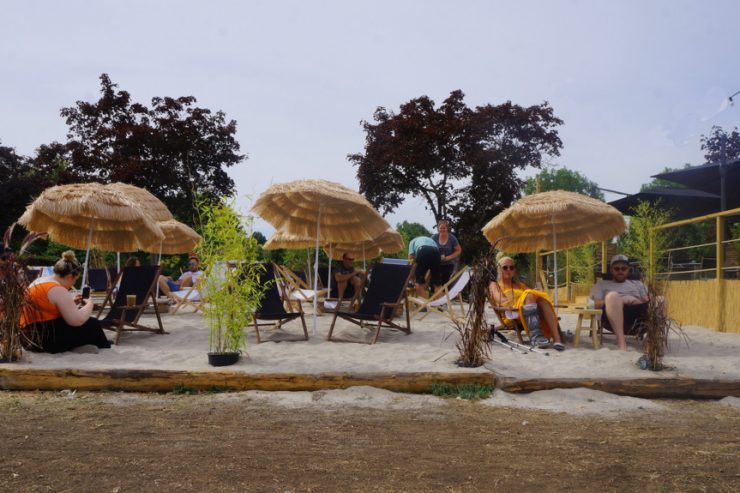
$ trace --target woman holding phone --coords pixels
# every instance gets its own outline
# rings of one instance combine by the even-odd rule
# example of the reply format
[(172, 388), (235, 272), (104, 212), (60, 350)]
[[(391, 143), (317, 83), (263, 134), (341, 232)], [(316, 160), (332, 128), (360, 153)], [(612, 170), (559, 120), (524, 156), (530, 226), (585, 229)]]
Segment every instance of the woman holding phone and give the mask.
[(31, 307), (22, 314), (21, 324), (28, 332), (30, 342), (28, 349), (36, 351), (55, 353), (63, 352), (90, 345), (89, 352), (97, 352), (97, 348), (110, 348), (110, 342), (106, 337), (98, 319), (91, 317), (93, 306), (92, 300), (73, 295), (70, 291), (82, 272), (82, 267), (72, 251), (66, 251), (54, 266), (52, 275), (38, 278), (29, 286), (27, 294)]

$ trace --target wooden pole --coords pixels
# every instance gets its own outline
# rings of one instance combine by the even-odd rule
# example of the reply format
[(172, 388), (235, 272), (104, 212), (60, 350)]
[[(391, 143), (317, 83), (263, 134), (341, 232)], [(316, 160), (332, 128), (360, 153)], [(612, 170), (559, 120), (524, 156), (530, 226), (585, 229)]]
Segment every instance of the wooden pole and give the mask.
[[(539, 251), (535, 250), (535, 285), (542, 278), (541, 274), (542, 270), (542, 258)], [(536, 193), (540, 193), (540, 177), (537, 173), (535, 181), (536, 189)], [(547, 286), (541, 286), (542, 290), (546, 292), (547, 290)]]
[(718, 216), (716, 219), (716, 269), (717, 295), (716, 303), (717, 315), (717, 330), (720, 332), (725, 332), (724, 307), (725, 309), (725, 282), (723, 278), (724, 253), (723, 244), (724, 239), (725, 219), (723, 216)]
[(571, 292), (571, 279), (570, 256), (570, 250), (566, 250), (565, 255), (566, 253), (566, 273), (565, 271), (566, 279), (566, 294), (568, 302), (572, 301)]
[(601, 270), (602, 274), (607, 272), (607, 242), (602, 240), (601, 245)]

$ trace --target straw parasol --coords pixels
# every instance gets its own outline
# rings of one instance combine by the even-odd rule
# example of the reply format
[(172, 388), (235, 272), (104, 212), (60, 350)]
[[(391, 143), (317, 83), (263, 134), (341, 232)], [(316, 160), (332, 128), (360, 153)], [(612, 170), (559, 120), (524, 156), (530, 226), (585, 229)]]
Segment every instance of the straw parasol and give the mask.
[[(337, 183), (321, 180), (301, 180), (273, 185), (260, 195), (252, 208), (252, 210), (280, 231), (302, 237), (314, 237), (315, 242), (314, 283), (314, 291), (318, 289), (318, 250), (320, 245), (367, 240), (372, 240), (386, 231), (390, 226), (362, 195)], [(316, 332), (317, 299), (314, 297), (314, 313), (313, 334)]]
[(151, 218), (127, 196), (121, 192), (96, 183), (55, 186), (47, 189), (28, 207), (18, 222), (30, 231), (39, 232), (47, 232), (52, 240), (75, 248), (87, 250), (83, 283), (86, 281), (87, 259), (91, 247), (112, 251), (134, 251), (164, 240), (164, 235), (161, 230)]
[(164, 235), (164, 239), (160, 242), (149, 246), (145, 251), (162, 254), (173, 254), (188, 253), (195, 249), (201, 239), (200, 235), (187, 225), (173, 219), (166, 221), (161, 221), (157, 222)]
[(356, 257), (362, 256), (364, 261), (365, 258), (373, 258), (378, 256), (382, 253), (395, 253), (401, 251), (405, 245), (402, 236), (392, 228), (388, 228), (385, 232), (375, 239), (371, 241), (366, 241), (346, 243), (340, 243), (332, 245), (333, 251), (331, 257), (336, 260), (340, 260), (346, 252)]
[(306, 237), (292, 234), (282, 231), (276, 231), (266, 242), (262, 247), (267, 250), (286, 249), (298, 249), (313, 248), (315, 245), (315, 237)]
[(130, 199), (143, 210), (155, 221), (160, 222), (173, 220), (173, 216), (167, 207), (162, 201), (147, 190), (136, 186), (119, 182), (106, 185), (106, 187), (122, 193)]
[[(617, 209), (601, 201), (581, 194), (559, 190), (546, 192), (525, 196), (487, 223), (482, 230), (487, 239), (492, 243), (499, 239), (501, 249), (510, 252), (526, 252), (540, 250), (551, 250), (566, 249), (592, 242), (605, 240), (621, 234), (626, 230), (626, 224), (622, 215)], [(557, 256), (555, 256), (555, 304), (557, 304)]]

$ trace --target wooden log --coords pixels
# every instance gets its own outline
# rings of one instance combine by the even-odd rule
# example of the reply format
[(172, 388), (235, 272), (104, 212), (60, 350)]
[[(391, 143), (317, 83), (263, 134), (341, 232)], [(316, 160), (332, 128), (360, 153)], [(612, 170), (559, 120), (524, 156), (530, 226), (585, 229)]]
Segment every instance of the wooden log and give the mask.
[(702, 398), (715, 399), (729, 396), (740, 397), (740, 380), (726, 380), (694, 379), (682, 377), (670, 378), (603, 379), (556, 378), (528, 379), (496, 376), (496, 388), (513, 393), (526, 393), (543, 390), (550, 390), (560, 388), (588, 388), (620, 395), (647, 398), (689, 398), (693, 399)]
[(248, 373), (222, 371), (196, 372), (160, 370), (90, 370), (68, 369), (14, 369), (0, 367), (0, 390), (60, 390), (67, 389), (90, 390), (114, 390), (144, 392), (166, 392), (181, 388), (190, 388), (200, 390), (220, 389), (227, 390), (306, 391), (346, 388), (363, 385), (401, 392), (418, 393), (428, 393), (434, 383), (445, 383), (453, 385), (470, 384), (493, 385), (493, 374), (487, 371), (479, 371), (452, 373), (422, 372), (414, 373), (344, 373), (288, 374)]

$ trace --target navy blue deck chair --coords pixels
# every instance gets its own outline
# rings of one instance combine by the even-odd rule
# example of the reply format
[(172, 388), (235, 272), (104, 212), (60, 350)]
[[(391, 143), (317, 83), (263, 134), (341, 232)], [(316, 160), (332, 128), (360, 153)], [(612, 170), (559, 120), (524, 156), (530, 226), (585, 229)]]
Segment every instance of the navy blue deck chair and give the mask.
[(107, 292), (112, 286), (117, 274), (117, 269), (113, 268), (98, 268), (96, 269), (90, 269), (88, 273), (88, 284), (92, 291), (101, 292)]
[[(280, 341), (296, 341), (309, 339), (303, 311), (299, 302), (297, 311), (286, 311), (285, 307), (287, 304), (292, 310), (292, 304), (286, 303), (286, 299), (279, 293), (286, 293), (287, 291), (283, 285), (279, 290), (277, 283), (282, 282), (281, 280), (276, 278), (273, 263), (262, 264), (263, 269), (260, 275), (260, 286), (267, 286), (261, 298), (259, 306), (255, 311), (253, 319), (258, 344), (262, 342), (259, 326), (272, 326), (279, 329), (285, 322), (300, 318), (303, 330), (303, 336), (281, 338)], [(265, 320), (270, 322), (264, 323), (258, 323), (258, 320)]]
[[(332, 337), (336, 321), (338, 317), (363, 327), (365, 322), (372, 322), (375, 327), (375, 334), (370, 344), (377, 343), (382, 326), (399, 330), (407, 334), (411, 333), (409, 309), (406, 287), (413, 272), (413, 266), (408, 264), (404, 265), (398, 265), (381, 263), (373, 265), (372, 274), (367, 291), (358, 310), (354, 312), (350, 312), (338, 310), (335, 312), (327, 339), (332, 341), (349, 342), (363, 342), (354, 340), (341, 339)], [(399, 308), (404, 308), (406, 321), (405, 327), (394, 322), (396, 312)]]
[[(143, 266), (141, 267), (127, 267), (119, 274), (120, 284), (114, 299), (112, 291), (108, 293), (98, 313), (98, 317), (103, 328), (116, 331), (115, 344), (118, 344), (123, 331), (146, 331), (161, 334), (167, 334), (163, 328), (156, 298), (156, 291), (157, 283), (163, 267), (157, 266)], [(158, 329), (140, 325), (139, 320), (150, 300), (153, 305), (158, 325)], [(127, 299), (128, 295), (135, 295), (136, 299), (135, 305), (127, 307)], [(100, 319), (103, 312), (110, 303), (110, 309), (104, 318)]]

